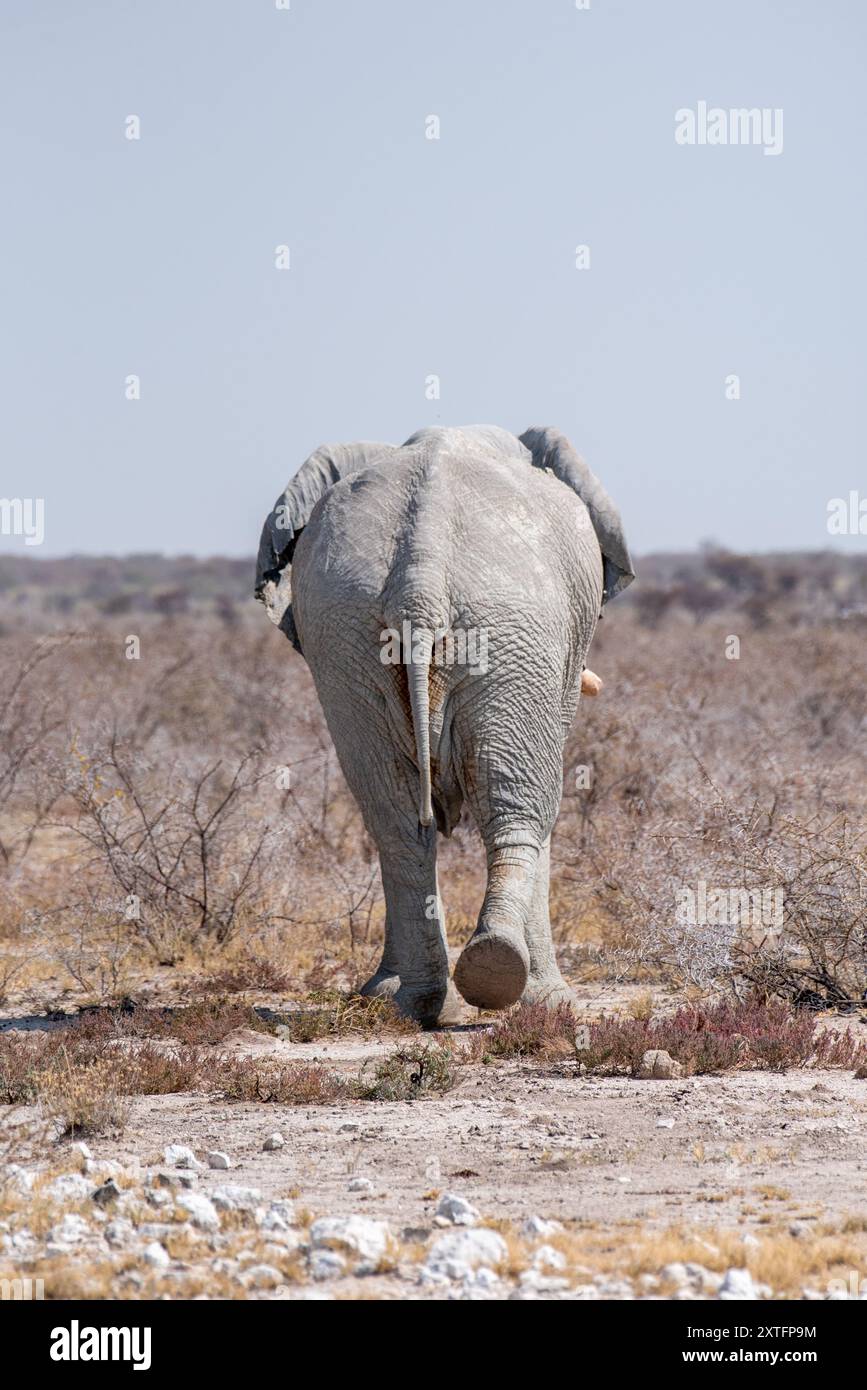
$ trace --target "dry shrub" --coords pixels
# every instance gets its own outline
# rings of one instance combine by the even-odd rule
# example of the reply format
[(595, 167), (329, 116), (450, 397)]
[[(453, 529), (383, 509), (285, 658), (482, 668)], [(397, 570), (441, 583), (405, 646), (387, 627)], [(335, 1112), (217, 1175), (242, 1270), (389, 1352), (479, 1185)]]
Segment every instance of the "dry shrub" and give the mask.
[(278, 1035), (290, 1041), (304, 1043), (326, 1038), (355, 1034), (365, 1036), (380, 1036), (384, 1034), (409, 1034), (417, 1031), (417, 1025), (401, 1015), (392, 1000), (364, 997), (333, 990), (311, 992), (306, 1001), (311, 1007), (287, 1017), (277, 1028)]
[(204, 999), (174, 1010), (156, 1011), (136, 1010), (127, 1025), (130, 1030), (141, 1035), (168, 1038), (187, 1045), (217, 1045), (236, 1029), (248, 1029), (264, 1033), (274, 1033), (274, 1027), (262, 1019), (254, 1008), (237, 999), (221, 997)]
[(293, 980), (288, 971), (270, 958), (251, 954), (244, 954), (223, 969), (206, 975), (200, 986), (203, 993), (213, 993), (224, 995), (253, 991), (261, 993), (282, 993), (292, 988)]
[[(396, 1050), (388, 1056), (364, 1067), (355, 1087), (355, 1092), (359, 1099), (382, 1101), (411, 1101), (428, 1094), (442, 1094), (454, 1088), (457, 1083), (456, 1064), (459, 1060), (451, 1048), (440, 1044), (418, 1045)], [(368, 1074), (372, 1065), (372, 1077)]]
[(550, 1008), (541, 1004), (520, 1004), (497, 1021), (486, 1031), (473, 1037), (466, 1047), (464, 1054), (467, 1060), (486, 1062), (492, 1059), (535, 1057), (547, 1060), (569, 1057), (575, 1055), (577, 1021), (572, 1008), (564, 1002)]
[(73, 1063), (65, 1049), (61, 1049), (56, 1065), (36, 1076), (36, 1089), (44, 1114), (59, 1127), (60, 1137), (93, 1136), (122, 1130), (127, 1122), (130, 1106), (124, 1091), (123, 1078), (114, 1062), (107, 1058), (95, 1060), (83, 1065)]
[(231, 1058), (221, 1057), (209, 1069), (209, 1089), (227, 1100), (294, 1105), (314, 1105), (331, 1103), (351, 1098), (352, 1090), (346, 1080), (324, 1068), (302, 1063), (260, 1063), (248, 1058)]
[(756, 1068), (782, 1071), (794, 1066), (853, 1067), (867, 1057), (867, 1045), (850, 1032), (836, 1033), (819, 1031), (814, 1017), (773, 998), (766, 1001), (752, 999), (744, 1003), (724, 1001), (684, 1006), (668, 1017), (652, 1020), (605, 1017), (589, 1025), (589, 1045), (578, 1052), (579, 1059), (590, 1069), (636, 1074), (645, 1051), (659, 1049), (667, 1051), (691, 1075), (737, 1068)]
[(64, 1028), (23, 1037), (0, 1034), (0, 1104), (33, 1104), (54, 1094), (54, 1077), (62, 1079), (71, 1072), (85, 1081), (91, 1075), (97, 1085), (102, 1075), (112, 1075), (118, 1092), (126, 1095), (175, 1093), (204, 1088), (207, 1084), (212, 1057), (198, 1048), (186, 1046), (163, 1046), (148, 1040), (126, 1043), (109, 1018), (85, 1016), (83, 1020)]

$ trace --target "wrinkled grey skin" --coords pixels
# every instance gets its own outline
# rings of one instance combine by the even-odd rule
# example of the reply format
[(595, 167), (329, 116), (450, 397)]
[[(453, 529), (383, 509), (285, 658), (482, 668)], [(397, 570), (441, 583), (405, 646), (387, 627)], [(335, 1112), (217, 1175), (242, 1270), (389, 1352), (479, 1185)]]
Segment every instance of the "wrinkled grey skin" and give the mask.
[[(632, 580), (632, 568), (618, 513), (596, 479), (565, 438), (553, 429), (530, 429), (520, 439), (496, 427), (422, 430), (400, 447), (374, 443), (322, 447), (302, 466), (265, 522), (259, 556), (257, 594), (308, 662), (343, 772), (379, 851), (386, 908), (385, 944), (381, 965), (362, 992), (393, 997), (402, 1011), (428, 1025), (454, 1018), (457, 1001), (449, 981), (445, 926), (437, 875), (437, 830), (448, 836), (466, 807), (479, 829), (487, 854), (487, 889), (475, 932), (458, 961), (454, 981), (465, 1000), (480, 1007), (503, 1008), (520, 999), (556, 1001), (570, 997), (554, 958), (548, 909), (549, 845), (561, 798), (563, 744), (579, 698), (581, 672), (603, 602)], [(433, 662), (423, 636), (449, 629), (486, 635), (488, 667)], [(382, 663), (383, 633), (409, 622), (414, 636), (409, 664)]]

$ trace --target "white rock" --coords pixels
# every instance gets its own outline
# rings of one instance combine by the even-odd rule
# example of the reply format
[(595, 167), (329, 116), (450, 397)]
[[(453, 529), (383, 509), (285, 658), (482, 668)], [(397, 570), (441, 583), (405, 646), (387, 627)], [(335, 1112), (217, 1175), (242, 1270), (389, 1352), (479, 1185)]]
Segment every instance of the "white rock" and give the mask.
[(524, 1221), (521, 1228), (521, 1233), (527, 1238), (531, 1239), (536, 1237), (547, 1238), (563, 1231), (564, 1227), (561, 1223), (555, 1220), (549, 1220), (533, 1215)]
[(574, 1287), (571, 1295), (573, 1299), (584, 1301), (590, 1301), (598, 1299), (600, 1296), (598, 1288), (593, 1284), (581, 1284)]
[(285, 1144), (285, 1140), (281, 1133), (275, 1132), (267, 1138), (263, 1145), (263, 1151), (269, 1152), (278, 1150), (283, 1148)]
[[(176, 1225), (166, 1222), (144, 1222), (138, 1228), (137, 1234), (143, 1239), (162, 1241), (174, 1235), (183, 1229), (182, 1225)], [(187, 1225), (186, 1230), (192, 1229)]]
[(71, 1145), (71, 1151), (79, 1156), (83, 1161), (87, 1162), (93, 1159), (93, 1153), (87, 1144), (82, 1141), (77, 1141)]
[(220, 1230), (220, 1220), (218, 1212), (213, 1202), (204, 1194), (200, 1192), (180, 1192), (176, 1200), (176, 1207), (188, 1216), (193, 1225), (201, 1230), (213, 1232)]
[(451, 1279), (463, 1279), (468, 1271), (483, 1265), (490, 1267), (506, 1259), (508, 1251), (505, 1241), (497, 1232), (484, 1228), (456, 1230), (441, 1236), (435, 1241), (428, 1254), (424, 1267), (430, 1272), (446, 1276)]
[(316, 1249), (311, 1252), (309, 1259), (309, 1271), (312, 1278), (317, 1281), (322, 1281), (342, 1276), (346, 1271), (347, 1266), (346, 1261), (338, 1252), (328, 1249)]
[(622, 1300), (633, 1298), (633, 1291), (631, 1285), (628, 1281), (615, 1279), (605, 1281), (597, 1286), (601, 1298)]
[(538, 1269), (548, 1268), (562, 1271), (567, 1265), (567, 1261), (562, 1252), (546, 1244), (537, 1248), (533, 1257), (533, 1265)]
[(372, 1194), (373, 1188), (373, 1184), (370, 1179), (359, 1176), (352, 1179), (348, 1185), (348, 1192)]
[(52, 1246), (65, 1247), (77, 1244), (86, 1239), (93, 1234), (91, 1226), (81, 1216), (74, 1213), (66, 1213), (61, 1221), (53, 1227), (49, 1234), (48, 1239)]
[(214, 1188), (210, 1194), (211, 1199), (216, 1207), (221, 1210), (234, 1211), (252, 1211), (263, 1202), (262, 1193), (258, 1189), (237, 1185), (229, 1184)]
[(749, 1270), (745, 1268), (730, 1268), (726, 1273), (717, 1295), (720, 1300), (754, 1300), (758, 1297), (758, 1293)]
[(680, 1262), (672, 1262), (663, 1267), (659, 1272), (660, 1280), (671, 1283), (678, 1287), (686, 1286), (690, 1281), (685, 1265)]
[(227, 1170), (231, 1169), (233, 1165), (229, 1155), (221, 1151), (208, 1151), (205, 1156), (209, 1168), (217, 1170)]
[(310, 1239), (312, 1248), (345, 1250), (356, 1253), (366, 1260), (377, 1261), (385, 1254), (388, 1245), (389, 1231), (387, 1224), (357, 1214), (347, 1217), (332, 1217), (319, 1219), (310, 1227)]
[(132, 1241), (135, 1235), (135, 1228), (132, 1222), (122, 1217), (116, 1217), (106, 1223), (104, 1234), (106, 1240), (113, 1246), (121, 1247)]
[(5, 1167), (3, 1176), (6, 1185), (13, 1187), (17, 1192), (26, 1193), (31, 1191), (38, 1175), (37, 1170), (26, 1168), (18, 1164), (10, 1164)]
[(110, 1178), (118, 1176), (124, 1172), (123, 1165), (112, 1160), (87, 1160), (84, 1165), (84, 1173), (95, 1181), (104, 1181)]
[(519, 1285), (524, 1290), (539, 1292), (557, 1292), (569, 1288), (569, 1280), (564, 1278), (544, 1275), (538, 1269), (530, 1269), (522, 1272), (519, 1276)]
[(661, 1129), (670, 1130), (674, 1128), (675, 1122), (674, 1118), (661, 1118), (656, 1123), (656, 1128)]
[(475, 1226), (478, 1222), (480, 1214), (477, 1209), (461, 1196), (450, 1193), (445, 1193), (440, 1197), (436, 1210), (436, 1216), (439, 1220), (439, 1224), (446, 1223), (459, 1226)]
[(179, 1144), (170, 1144), (164, 1148), (164, 1160), (167, 1165), (177, 1168), (195, 1170), (204, 1167), (196, 1158), (192, 1149), (187, 1146)]
[(743, 1246), (749, 1249), (756, 1249), (760, 1248), (760, 1241), (752, 1234), (748, 1232), (743, 1235), (742, 1240)]
[(260, 1263), (247, 1269), (243, 1276), (243, 1282), (247, 1287), (258, 1288), (271, 1288), (281, 1285), (284, 1281), (282, 1273), (272, 1266)]
[(441, 1172), (440, 1160), (438, 1156), (432, 1154), (426, 1161), (424, 1168), (424, 1176), (430, 1182), (435, 1183), (440, 1180)]
[(262, 1215), (259, 1225), (264, 1232), (279, 1233), (289, 1231), (295, 1220), (294, 1204), (290, 1200), (281, 1199), (270, 1204), (267, 1210)]
[(164, 1247), (158, 1241), (152, 1241), (144, 1247), (141, 1253), (141, 1260), (149, 1266), (157, 1269), (166, 1268), (170, 1263), (170, 1257)]
[(691, 1284), (704, 1292), (717, 1292), (723, 1281), (722, 1276), (695, 1262), (687, 1262), (685, 1266), (686, 1272)]
[(682, 1076), (683, 1070), (682, 1065), (675, 1061), (667, 1051), (660, 1049), (653, 1049), (644, 1053), (637, 1074), (640, 1079), (672, 1079)]
[(23, 1228), (9, 1235), (4, 1235), (0, 1241), (0, 1248), (6, 1253), (13, 1256), (29, 1258), (37, 1251), (39, 1242), (29, 1229)]
[(44, 1190), (46, 1195), (56, 1202), (77, 1202), (90, 1197), (94, 1190), (94, 1184), (82, 1175), (77, 1173), (70, 1173), (58, 1176), (46, 1186)]

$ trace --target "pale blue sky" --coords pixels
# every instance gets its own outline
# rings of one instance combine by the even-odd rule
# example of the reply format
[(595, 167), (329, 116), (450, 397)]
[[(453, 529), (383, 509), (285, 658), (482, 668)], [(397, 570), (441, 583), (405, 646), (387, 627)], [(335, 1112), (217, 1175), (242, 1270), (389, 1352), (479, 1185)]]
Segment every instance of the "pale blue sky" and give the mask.
[[(325, 439), (402, 439), (427, 423), (553, 424), (568, 433), (620, 505), (634, 551), (689, 548), (708, 536), (737, 549), (863, 547), (866, 539), (827, 536), (826, 501), (867, 483), (864, 455), (865, 337), (865, 6), (857, 0), (593, 0), (588, 12), (565, 0), (293, 0), (289, 12), (259, 0), (3, 0), (0, 69), (4, 212), (0, 234), (2, 496), (45, 496), (44, 553), (143, 551), (252, 554), (272, 500), (309, 451)], [(673, 113), (702, 99), (719, 106), (784, 108), (784, 152), (775, 158), (754, 147), (678, 147)], [(124, 400), (126, 374), (141, 375), (142, 400)], [(291, 270), (274, 269), (274, 248), (291, 246)], [(726, 374), (741, 376), (741, 400), (725, 399)], [(591, 269), (574, 269), (576, 244), (590, 245)], [(141, 141), (124, 139), (127, 115), (141, 117)], [(425, 399), (425, 377), (440, 375), (441, 400)], [(427, 115), (440, 116), (441, 140), (424, 139)], [(0, 537), (0, 549), (24, 551), (22, 538)]]

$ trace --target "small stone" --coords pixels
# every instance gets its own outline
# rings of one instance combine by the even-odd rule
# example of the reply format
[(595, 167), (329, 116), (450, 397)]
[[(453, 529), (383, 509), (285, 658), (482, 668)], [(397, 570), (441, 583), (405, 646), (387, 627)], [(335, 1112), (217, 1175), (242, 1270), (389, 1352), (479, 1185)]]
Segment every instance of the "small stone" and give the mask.
[(337, 1249), (356, 1253), (367, 1261), (377, 1261), (385, 1254), (388, 1244), (389, 1232), (386, 1224), (360, 1215), (322, 1218), (313, 1223), (310, 1229), (311, 1248)]
[(77, 1141), (71, 1145), (71, 1151), (79, 1156), (85, 1163), (93, 1159), (93, 1153), (86, 1143), (82, 1141)]
[(260, 1227), (264, 1232), (280, 1233), (289, 1231), (295, 1220), (294, 1204), (284, 1198), (271, 1203), (259, 1222)]
[(181, 1188), (190, 1189), (196, 1185), (198, 1180), (196, 1174), (189, 1172), (169, 1172), (160, 1171), (154, 1175), (152, 1181), (161, 1187), (177, 1190)]
[(50, 1182), (44, 1189), (46, 1196), (59, 1203), (68, 1203), (80, 1201), (91, 1196), (94, 1190), (93, 1183), (79, 1173), (61, 1174)]
[(443, 1275), (451, 1279), (463, 1279), (468, 1271), (481, 1265), (494, 1266), (507, 1258), (508, 1250), (505, 1241), (497, 1232), (484, 1228), (457, 1230), (444, 1234), (437, 1239), (429, 1252), (423, 1268), (433, 1274)]
[(348, 1185), (348, 1192), (370, 1194), (373, 1190), (373, 1183), (367, 1178), (359, 1176), (352, 1179)]
[(210, 1195), (213, 1203), (219, 1210), (236, 1211), (254, 1211), (263, 1201), (262, 1194), (258, 1189), (235, 1185), (226, 1185), (213, 1189)]
[(170, 1258), (168, 1253), (158, 1241), (151, 1241), (144, 1248), (141, 1254), (142, 1261), (149, 1266), (156, 1269), (166, 1268), (170, 1263)]
[(317, 1282), (339, 1277), (345, 1273), (347, 1266), (346, 1261), (338, 1252), (327, 1249), (315, 1249), (310, 1253), (309, 1264), (309, 1271), (312, 1278)]
[(558, 1270), (564, 1270), (567, 1265), (567, 1261), (563, 1253), (546, 1244), (537, 1248), (533, 1257), (533, 1265), (539, 1269), (548, 1268)]
[(204, 1166), (197, 1160), (192, 1149), (182, 1144), (170, 1144), (164, 1148), (164, 1162), (171, 1167), (194, 1170), (200, 1169)]
[(86, 1240), (93, 1235), (92, 1227), (82, 1217), (74, 1213), (66, 1213), (62, 1220), (49, 1232), (45, 1252), (50, 1257), (66, 1254), (75, 1246)]
[(113, 1178), (111, 1178), (95, 1190), (92, 1194), (92, 1200), (103, 1207), (115, 1201), (120, 1197), (122, 1190)]
[(557, 1292), (569, 1288), (569, 1280), (559, 1277), (545, 1275), (535, 1268), (523, 1271), (519, 1276), (519, 1284), (522, 1289), (539, 1293), (544, 1292)]
[(278, 1150), (283, 1148), (285, 1144), (285, 1140), (281, 1133), (275, 1132), (266, 1139), (263, 1145), (263, 1151), (270, 1152)]
[(272, 1288), (284, 1283), (283, 1276), (279, 1270), (266, 1264), (257, 1264), (247, 1269), (243, 1276), (243, 1282), (247, 1287), (258, 1288)]
[(686, 1286), (690, 1281), (685, 1264), (681, 1262), (672, 1262), (663, 1267), (659, 1273), (661, 1281), (671, 1283), (678, 1287)]
[(176, 1207), (186, 1214), (197, 1229), (213, 1232), (220, 1230), (220, 1219), (214, 1203), (204, 1194), (200, 1192), (180, 1192), (176, 1200)]
[(675, 1122), (674, 1118), (660, 1118), (656, 1124), (656, 1128), (669, 1130), (674, 1128)]
[(726, 1273), (717, 1295), (718, 1299), (730, 1301), (739, 1300), (757, 1300), (758, 1293), (749, 1270), (745, 1268), (730, 1268)]
[(534, 1215), (524, 1220), (520, 1232), (527, 1238), (548, 1238), (563, 1231), (563, 1227), (561, 1223), (555, 1220), (548, 1220)]
[(655, 1049), (644, 1052), (637, 1074), (640, 1079), (659, 1079), (666, 1080), (678, 1078), (683, 1074), (682, 1065), (674, 1060), (666, 1050)]
[(474, 1226), (478, 1223), (480, 1214), (477, 1209), (462, 1197), (451, 1193), (445, 1193), (440, 1198), (436, 1208), (436, 1218), (438, 1224), (449, 1224), (459, 1226)]
[(217, 1170), (228, 1170), (233, 1166), (229, 1155), (221, 1151), (208, 1151), (205, 1156), (209, 1168)]
[(424, 1168), (424, 1176), (426, 1180), (432, 1183), (439, 1182), (441, 1175), (441, 1168), (439, 1156), (434, 1155), (427, 1158)]
[(112, 1246), (121, 1247), (131, 1242), (135, 1234), (135, 1228), (132, 1222), (122, 1217), (115, 1217), (106, 1224), (104, 1231), (105, 1240)]

